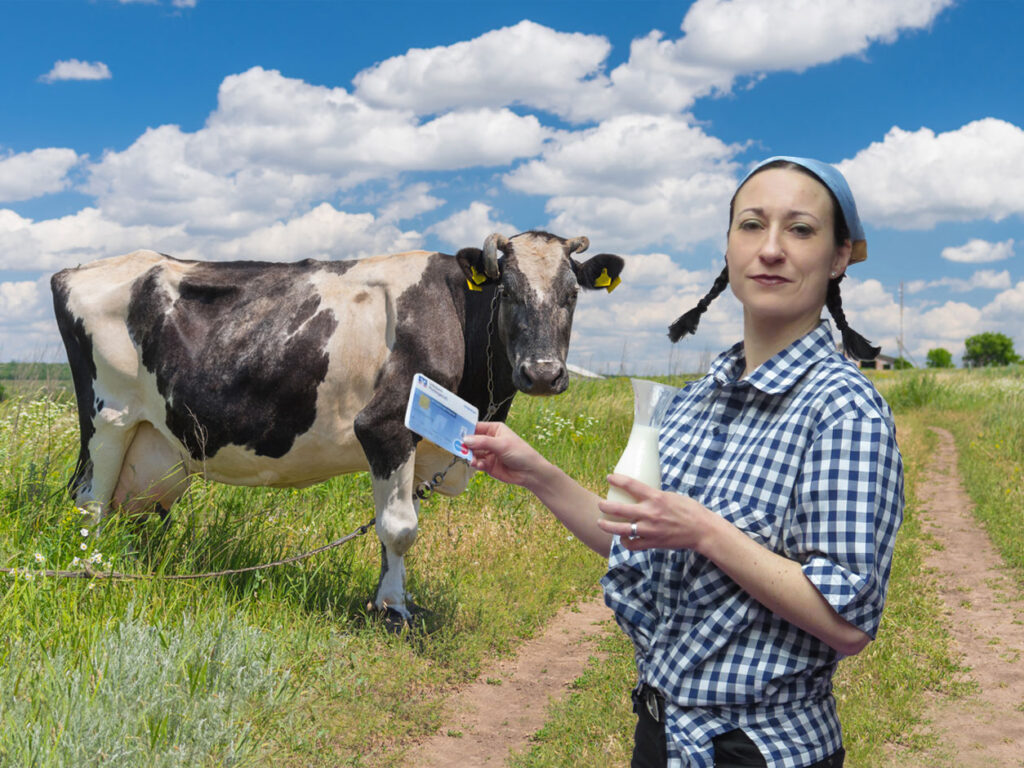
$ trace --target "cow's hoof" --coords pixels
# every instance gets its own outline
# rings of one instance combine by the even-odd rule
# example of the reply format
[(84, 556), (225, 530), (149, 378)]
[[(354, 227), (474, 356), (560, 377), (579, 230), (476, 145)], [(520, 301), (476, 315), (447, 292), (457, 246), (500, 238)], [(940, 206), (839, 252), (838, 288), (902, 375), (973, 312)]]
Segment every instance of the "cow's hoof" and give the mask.
[(377, 607), (372, 601), (367, 604), (367, 613), (381, 623), (391, 633), (398, 634), (414, 626), (413, 615), (403, 607), (398, 608), (391, 606)]

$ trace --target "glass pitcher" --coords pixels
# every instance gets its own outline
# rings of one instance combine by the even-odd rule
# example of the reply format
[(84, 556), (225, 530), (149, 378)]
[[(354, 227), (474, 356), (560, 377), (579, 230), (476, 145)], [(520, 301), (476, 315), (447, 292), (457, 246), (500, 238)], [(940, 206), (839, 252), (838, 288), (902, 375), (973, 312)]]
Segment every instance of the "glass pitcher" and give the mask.
[[(631, 378), (634, 395), (634, 420), (627, 444), (613, 471), (634, 478), (653, 488), (660, 489), (661, 477), (658, 447), (658, 432), (662, 420), (677, 391), (674, 387), (643, 379)], [(617, 488), (611, 486), (607, 495), (609, 500), (627, 503), (636, 503), (636, 498)]]

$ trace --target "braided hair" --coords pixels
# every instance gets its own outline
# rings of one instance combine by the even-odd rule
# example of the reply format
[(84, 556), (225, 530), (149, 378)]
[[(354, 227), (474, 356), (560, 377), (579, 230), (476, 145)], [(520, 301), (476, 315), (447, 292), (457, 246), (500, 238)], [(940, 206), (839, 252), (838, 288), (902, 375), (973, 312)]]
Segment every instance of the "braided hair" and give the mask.
[(870, 342), (848, 325), (842, 306), (839, 284), (845, 277), (845, 273), (829, 280), (826, 298), (826, 305), (842, 335), (843, 348), (850, 355), (859, 360), (874, 360), (880, 352), (880, 347), (872, 346)]
[[(845, 277), (845, 273), (829, 280), (825, 303), (842, 335), (843, 347), (847, 353), (859, 360), (875, 360), (881, 348), (873, 346), (861, 335), (849, 327), (842, 306), (839, 284)], [(674, 343), (687, 334), (695, 334), (702, 314), (706, 311), (710, 303), (720, 295), (728, 284), (728, 267), (726, 266), (716, 279), (710, 291), (690, 310), (675, 320), (669, 327), (668, 337)], [(800, 165), (783, 159), (765, 165), (755, 171), (756, 173), (773, 168), (781, 168), (799, 171), (822, 183), (832, 200), (835, 243), (843, 243), (850, 238), (850, 230), (840, 205), (831, 189), (815, 173)], [(732, 222), (737, 189), (730, 203), (729, 215), (730, 227)]]
[(728, 285), (728, 267), (725, 267), (715, 280), (711, 289), (698, 303), (695, 307), (684, 314), (670, 325), (668, 334), (671, 341), (675, 343), (685, 334), (695, 334), (699, 323), (700, 317), (707, 309), (710, 303), (720, 295)]

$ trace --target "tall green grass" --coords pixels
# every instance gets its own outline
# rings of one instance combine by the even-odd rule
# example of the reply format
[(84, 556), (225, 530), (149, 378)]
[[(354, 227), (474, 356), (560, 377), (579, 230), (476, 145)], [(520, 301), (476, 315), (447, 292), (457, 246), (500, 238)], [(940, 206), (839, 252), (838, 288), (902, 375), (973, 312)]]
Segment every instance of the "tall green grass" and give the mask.
[[(78, 449), (74, 407), (45, 396), (18, 396), (0, 404), (0, 565), (23, 569), (0, 583), (0, 766), (171, 765), (384, 766), (404, 766), (407, 748), (445, 723), (447, 693), (476, 676), (486, 660), (513, 653), (564, 605), (595, 596), (605, 564), (568, 535), (528, 493), (476, 476), (458, 499), (435, 497), (422, 506), (420, 537), (407, 559), (409, 595), (423, 608), (412, 630), (396, 637), (366, 608), (379, 576), (379, 546), (372, 534), (303, 563), (203, 582), (94, 582), (26, 577), (24, 569), (65, 568), (86, 560), (122, 571), (178, 573), (250, 566), (320, 545), (354, 529), (373, 515), (367, 476), (344, 476), (302, 491), (234, 488), (197, 481), (176, 509), (170, 527), (113, 520), (99, 535), (88, 527), (63, 491)], [(984, 506), (1007, 532), (1003, 552), (1019, 546), (1020, 431), (1019, 402), (1010, 400), (1021, 376), (972, 372), (910, 384), (900, 375), (877, 381), (898, 406), (901, 444), (907, 463), (910, 507), (898, 546), (888, 610), (879, 639), (860, 656), (842, 663), (836, 687), (853, 766), (884, 766), (884, 741), (914, 742), (924, 696), (958, 694), (945, 683), (953, 668), (933, 589), (919, 566), (925, 540), (915, 519), (913, 488), (930, 444), (927, 423), (951, 424), (968, 464), (962, 466), (972, 494), (994, 489)], [(634, 676), (631, 648), (611, 624), (602, 651), (514, 765), (525, 766), (596, 765), (623, 765), (631, 747), (633, 719), (627, 695)], [(551, 399), (516, 398), (509, 423), (555, 461), (600, 493), (629, 431), (633, 399), (627, 379), (575, 383), (566, 395)]]

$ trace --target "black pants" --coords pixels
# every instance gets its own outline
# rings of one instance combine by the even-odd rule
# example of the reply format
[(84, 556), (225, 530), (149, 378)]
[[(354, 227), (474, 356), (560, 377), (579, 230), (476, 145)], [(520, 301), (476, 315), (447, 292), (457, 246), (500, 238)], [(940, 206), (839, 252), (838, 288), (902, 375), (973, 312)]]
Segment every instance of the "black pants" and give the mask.
[[(667, 765), (666, 736), (664, 722), (664, 703), (660, 695), (651, 693), (649, 689), (642, 689), (640, 693), (633, 693), (634, 711), (638, 714), (631, 768), (663, 768)], [(742, 730), (736, 729), (713, 738), (715, 768), (765, 768), (766, 761), (752, 740)], [(841, 747), (836, 753), (807, 768), (842, 768), (845, 754)]]

